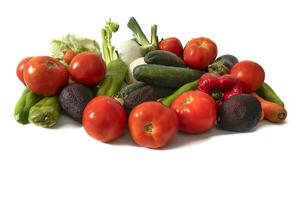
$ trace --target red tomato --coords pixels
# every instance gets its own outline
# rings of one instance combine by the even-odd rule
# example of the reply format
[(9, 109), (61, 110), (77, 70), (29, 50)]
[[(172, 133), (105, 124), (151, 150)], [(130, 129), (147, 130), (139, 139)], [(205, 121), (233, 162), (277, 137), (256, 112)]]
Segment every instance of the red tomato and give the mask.
[(258, 64), (254, 62), (250, 61), (242, 61), (234, 65), (230, 72), (230, 74), (236, 77), (240, 82), (242, 86), (244, 92), (248, 93), (253, 92), (259, 88), (261, 87), (264, 82), (265, 77), (265, 73), (262, 67)]
[(217, 54), (217, 47), (215, 43), (211, 40), (207, 38), (201, 37), (197, 38), (195, 38), (189, 41), (186, 46), (185, 46), (183, 55), (184, 61), (189, 67), (202, 70), (206, 68), (208, 65), (213, 63), (216, 58)]
[(22, 59), (18, 65), (16, 71), (17, 76), (21, 82), (25, 85), (24, 79), (23, 76), (23, 71), (25, 66), (28, 62), (28, 61), (32, 59), (34, 57), (27, 57), (23, 59)]
[(73, 78), (76, 82), (84, 84), (88, 86), (94, 86), (96, 85), (104, 78), (106, 70), (106, 66), (105, 63), (100, 55), (92, 52), (83, 52), (78, 54), (72, 59), (72, 60), (69, 67), (69, 72)]
[(177, 132), (178, 128), (178, 121), (175, 112), (169, 108), (157, 102), (150, 101), (137, 105), (131, 112), (129, 118), (129, 129), (132, 137), (135, 142), (139, 145), (144, 147), (153, 148), (159, 148), (164, 146), (168, 144), (175, 136)]
[(123, 132), (126, 125), (126, 114), (124, 109), (118, 101), (111, 97), (107, 96), (98, 96), (93, 99), (89, 102), (84, 110), (83, 115), (83, 120), (82, 120), (84, 128), (89, 135), (94, 138), (103, 142), (108, 142), (113, 140), (119, 137)]
[(208, 130), (214, 126), (216, 120), (217, 114), (217, 107), (215, 102), (213, 98), (209, 95), (203, 92), (197, 90), (195, 91), (189, 91), (184, 93), (174, 100), (171, 107), (177, 114), (179, 122), (179, 129), (184, 132), (194, 134), (202, 133)]
[(64, 61), (68, 64), (70, 64), (72, 60), (77, 54), (77, 53), (72, 50), (68, 50), (65, 54), (64, 57)]
[(28, 88), (35, 93), (44, 96), (51, 96), (56, 94), (67, 84), (69, 76), (67, 71), (65, 65), (53, 58), (48, 56), (38, 56), (33, 58), (28, 62), (24, 68), (23, 74), (24, 80)]
[(181, 55), (183, 51), (183, 47), (179, 39), (178, 39), (174, 37), (170, 37), (172, 38), (163, 39), (163, 40), (159, 42), (158, 48), (159, 50), (163, 50), (171, 52), (179, 56)]

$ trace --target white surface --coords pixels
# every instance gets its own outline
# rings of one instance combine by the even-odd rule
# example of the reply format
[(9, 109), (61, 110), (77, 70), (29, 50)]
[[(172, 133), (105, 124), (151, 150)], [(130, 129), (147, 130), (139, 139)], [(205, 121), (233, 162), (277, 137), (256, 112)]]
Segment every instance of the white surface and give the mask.
[[(274, 200), (281, 199), (295, 200), (300, 198), (300, 176), (299, 169), (300, 135), (297, 124), (299, 112), (299, 37), (300, 33), (298, 28), (300, 15), (296, 0), (274, 1), (183, 1), (176, 3), (161, 1), (108, 2), (92, 1), (11, 1), (1, 1), (0, 10), (1, 27), (0, 36), (1, 65), (0, 142), (0, 199), (6, 200), (17, 199), (50, 199), (170, 199), (226, 199), (237, 200), (270, 199)], [(13, 108), (23, 88), (16, 78), (15, 68), (21, 58), (32, 55), (44, 55), (48, 54), (50, 39), (68, 33), (74, 33), (100, 40), (100, 29), (109, 17), (120, 23), (121, 29), (114, 37), (114, 42), (129, 38), (130, 32), (126, 27), (126, 23), (130, 16), (135, 16), (145, 31), (150, 32), (150, 26), (155, 22), (158, 26), (159, 37), (178, 36), (184, 44), (191, 37), (206, 36), (214, 40), (219, 47), (219, 54), (232, 53), (242, 60), (249, 59), (256, 61), (262, 65), (266, 72), (266, 79), (276, 90), (284, 100), (289, 113), (287, 122), (283, 125), (261, 124), (253, 133), (233, 134), (214, 129), (204, 135), (195, 136), (179, 135), (172, 144), (162, 150), (153, 150), (137, 147), (127, 134), (112, 144), (104, 144), (89, 137), (82, 128), (67, 118), (63, 118), (55, 129), (43, 129), (29, 125), (23, 126), (16, 123), (13, 118)]]

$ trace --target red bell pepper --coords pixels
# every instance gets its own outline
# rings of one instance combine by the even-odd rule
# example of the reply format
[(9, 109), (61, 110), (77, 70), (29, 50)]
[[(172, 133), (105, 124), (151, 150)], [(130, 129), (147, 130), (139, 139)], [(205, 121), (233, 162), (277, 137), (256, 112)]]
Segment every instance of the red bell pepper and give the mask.
[(201, 76), (198, 82), (198, 89), (210, 95), (217, 101), (224, 101), (235, 95), (240, 94), (243, 92), (241, 86), (239, 82), (236, 78), (231, 75), (227, 74), (222, 76), (217, 76), (216, 74), (212, 73), (205, 73), (205, 74)]

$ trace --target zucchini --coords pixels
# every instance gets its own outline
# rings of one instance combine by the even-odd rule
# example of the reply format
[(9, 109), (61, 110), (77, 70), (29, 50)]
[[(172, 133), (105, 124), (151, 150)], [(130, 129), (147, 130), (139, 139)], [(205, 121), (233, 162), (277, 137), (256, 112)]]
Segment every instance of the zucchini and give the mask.
[(29, 122), (28, 119), (29, 112), (30, 108), (38, 102), (42, 97), (34, 93), (27, 88), (25, 88), (15, 107), (14, 113), (14, 117), (17, 122), (22, 124), (26, 124)]
[(134, 82), (136, 83), (132, 83), (123, 87), (118, 93), (117, 96), (117, 98), (120, 98), (124, 100), (129, 94), (130, 93), (135, 90), (144, 86), (145, 86), (145, 83), (141, 82)]
[(183, 60), (175, 54), (167, 51), (159, 50), (153, 50), (155, 51), (151, 51), (145, 55), (144, 60), (147, 64), (157, 64), (169, 66), (180, 67), (185, 67), (185, 64)]
[(134, 76), (136, 80), (144, 82), (150, 85), (154, 85), (164, 87), (168, 87), (177, 88), (189, 82), (191, 82), (197, 80), (205, 72), (201, 71), (187, 68), (182, 68), (166, 66), (162, 65), (150, 64), (144, 64), (136, 67), (133, 72)]
[(128, 95), (124, 100), (124, 107), (128, 115), (134, 107), (141, 103), (148, 101), (155, 101), (161, 98), (168, 96), (174, 92), (176, 90), (173, 88), (166, 88), (153, 86), (147, 85), (133, 91), (130, 93)]

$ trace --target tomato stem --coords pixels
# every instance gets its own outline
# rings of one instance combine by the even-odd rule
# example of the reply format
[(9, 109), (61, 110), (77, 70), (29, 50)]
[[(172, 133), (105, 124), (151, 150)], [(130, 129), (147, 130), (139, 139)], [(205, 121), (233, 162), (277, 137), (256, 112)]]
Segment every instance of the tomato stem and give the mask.
[(152, 123), (148, 123), (150, 124), (146, 124), (144, 127), (145, 131), (151, 133), (153, 132), (154, 127)]

